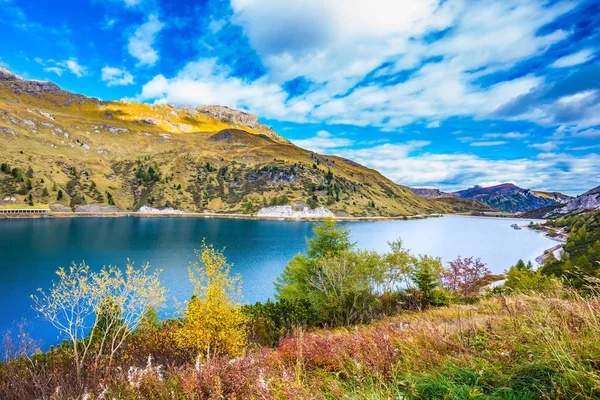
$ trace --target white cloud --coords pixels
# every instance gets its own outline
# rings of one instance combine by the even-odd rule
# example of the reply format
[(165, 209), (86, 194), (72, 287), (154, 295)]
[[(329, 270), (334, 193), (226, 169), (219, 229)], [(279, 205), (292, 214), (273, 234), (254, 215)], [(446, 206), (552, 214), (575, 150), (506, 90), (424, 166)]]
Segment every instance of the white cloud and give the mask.
[(115, 18), (110, 18), (107, 16), (106, 16), (102, 24), (101, 28), (105, 30), (109, 30), (113, 28), (117, 21), (117, 19)]
[[(484, 1), (475, 3), (461, 0), (436, 1), (430, 0), (356, 2), (307, 0), (303, 2), (281, 2), (277, 0), (232, 0), (233, 22), (241, 26), (268, 69), (267, 80), (277, 84), (301, 76), (315, 84), (295, 102), (302, 101), (305, 117), (310, 120), (361, 125), (372, 125), (391, 130), (419, 119), (441, 119), (456, 115), (484, 117), (506, 102), (528, 92), (544, 80), (532, 75), (486, 87), (474, 82), (483, 75), (509, 68), (518, 62), (543, 52), (551, 45), (565, 38), (568, 34), (559, 30), (543, 35), (538, 34), (540, 28), (575, 6), (571, 3), (546, 6), (534, 0), (516, 0), (501, 2)], [(402, 70), (422, 66), (409, 79), (387, 85), (383, 83), (368, 83), (347, 95), (348, 90), (356, 86), (366, 75), (385, 62), (389, 64), (376, 72), (379, 78), (390, 76)], [(447, 35), (431, 44), (422, 38), (426, 33), (452, 28)], [(299, 112), (288, 105), (285, 118), (297, 121)], [(438, 61), (421, 66), (422, 61), (438, 57)]]
[(570, 67), (576, 65), (581, 64), (589, 60), (593, 55), (594, 51), (590, 49), (585, 49), (575, 53), (558, 59), (551, 64), (551, 67), (555, 68), (559, 68)]
[(57, 67), (47, 67), (43, 69), (45, 70), (44, 71), (55, 73), (56, 75), (61, 76), (64, 71), (61, 68)]
[(137, 28), (132, 36), (130, 36), (128, 44), (128, 50), (130, 55), (138, 59), (138, 66), (144, 65), (151, 66), (157, 62), (159, 58), (158, 52), (153, 47), (155, 43), (156, 36), (165, 25), (160, 21), (156, 15), (153, 14), (149, 16), (148, 21)]
[(39, 57), (37, 57), (33, 60), (40, 65), (45, 66), (44, 71), (54, 73), (60, 77), (66, 71), (70, 72), (79, 78), (88, 75), (88, 69), (80, 64), (76, 58), (71, 58), (67, 60), (61, 61), (56, 61), (53, 59), (49, 59), (45, 61)]
[[(264, 79), (260, 79), (250, 82), (230, 75), (230, 71), (227, 67), (217, 64), (216, 59), (202, 59), (195, 62), (188, 63), (174, 78), (168, 79), (162, 75), (158, 75), (142, 87), (142, 92), (137, 99), (142, 101), (153, 100), (158, 103), (168, 103), (202, 105), (222, 105), (252, 111), (261, 117), (274, 118), (281, 118), (288, 112), (284, 105), (288, 94), (278, 85), (270, 83)], [(291, 102), (290, 107), (295, 105)]]
[(426, 126), (426, 128), (439, 128), (440, 126), (440, 121), (435, 121), (428, 123)]
[(589, 138), (600, 138), (600, 129), (586, 129), (572, 134), (574, 137)]
[(105, 66), (101, 71), (101, 79), (107, 82), (107, 86), (111, 86), (128, 85), (134, 83), (134, 79), (132, 74), (125, 69), (121, 69), (113, 67)]
[(472, 147), (487, 147), (498, 146), (503, 145), (509, 143), (505, 141), (476, 141), (478, 142), (473, 142), (469, 145)]
[(293, 143), (298, 146), (305, 149), (311, 150), (318, 153), (326, 153), (331, 150), (346, 147), (352, 146), (355, 141), (345, 138), (336, 138), (330, 133), (322, 129), (321, 131), (317, 132), (315, 136), (305, 139), (292, 140)]
[(85, 75), (87, 75), (87, 68), (81, 65), (76, 58), (71, 58), (68, 60), (64, 61), (58, 65), (61, 65), (67, 69), (79, 78)]
[(554, 150), (558, 148), (558, 144), (554, 142), (549, 141), (547, 142), (530, 144), (528, 147), (538, 150), (542, 151), (547, 152)]
[(531, 159), (489, 159), (469, 154), (437, 154), (427, 153), (414, 155), (414, 151), (422, 152), (428, 142), (411, 142), (404, 144), (387, 144), (364, 149), (349, 149), (337, 152), (337, 154), (363, 164), (380, 172), (397, 183), (414, 187), (437, 187), (447, 191), (463, 189), (477, 184), (484, 185), (512, 182), (521, 187), (540, 190), (563, 190), (570, 194), (578, 194), (600, 184), (597, 172), (600, 167), (600, 155), (594, 153), (577, 157), (565, 154), (545, 153)]
[(489, 139), (495, 138), (510, 139), (523, 139), (529, 137), (529, 133), (513, 132), (508, 132), (506, 133), (487, 133), (482, 136), (482, 138)]

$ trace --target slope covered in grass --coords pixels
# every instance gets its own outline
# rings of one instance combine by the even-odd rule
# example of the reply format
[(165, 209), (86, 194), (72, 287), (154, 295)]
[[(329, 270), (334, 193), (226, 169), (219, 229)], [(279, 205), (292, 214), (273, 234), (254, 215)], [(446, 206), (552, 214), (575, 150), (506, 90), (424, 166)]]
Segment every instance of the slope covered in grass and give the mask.
[[(324, 206), (343, 215), (370, 216), (391, 216), (452, 211), (450, 207), (418, 197), (405, 187), (394, 183), (375, 171), (339, 157), (323, 156), (297, 147), (258, 121), (256, 116), (223, 107), (197, 107), (139, 104), (127, 101), (108, 102), (69, 93), (48, 82), (26, 81), (4, 71), (0, 75), (0, 163), (5, 163), (11, 171), (0, 174), (0, 207), (11, 203), (20, 205), (57, 203), (73, 208), (86, 204), (114, 205), (126, 210), (135, 210), (144, 205), (159, 208), (168, 207), (197, 212), (255, 212), (265, 205), (284, 204), (315, 207)], [(16, 168), (20, 172), (13, 176), (10, 172)], [(33, 173), (25, 176), (30, 167)]]

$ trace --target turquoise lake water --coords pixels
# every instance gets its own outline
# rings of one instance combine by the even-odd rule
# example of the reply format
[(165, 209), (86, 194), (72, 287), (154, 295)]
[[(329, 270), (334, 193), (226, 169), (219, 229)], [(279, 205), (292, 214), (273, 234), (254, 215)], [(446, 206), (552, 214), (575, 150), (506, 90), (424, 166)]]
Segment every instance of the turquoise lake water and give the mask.
[[(39, 288), (48, 288), (58, 267), (67, 267), (73, 262), (84, 261), (93, 268), (109, 265), (125, 266), (127, 258), (139, 265), (149, 262), (153, 268), (162, 269), (161, 279), (168, 290), (169, 305), (164, 312), (168, 316), (173, 310), (173, 297), (182, 302), (190, 297), (192, 289), (188, 281), (188, 266), (195, 258), (194, 249), (198, 249), (203, 238), (217, 247), (226, 247), (225, 254), (230, 262), (234, 263), (233, 271), (242, 274), (244, 300), (248, 302), (263, 301), (273, 296), (273, 283), (288, 261), (296, 254), (305, 250), (305, 238), (310, 235), (314, 222), (242, 220), (210, 218), (87, 218), (0, 220), (0, 331), (6, 331), (22, 319), (30, 321), (29, 328), (33, 336), (43, 342), (43, 348), (59, 340), (50, 326), (34, 316), (29, 296)], [(348, 222), (342, 223), (351, 229), (353, 238), (361, 248), (383, 251), (387, 251), (387, 242), (400, 238), (413, 253), (440, 256), (445, 263), (459, 256), (479, 256), (494, 273), (502, 272), (519, 259), (532, 261), (555, 243), (542, 235), (529, 229), (515, 230), (509, 226), (516, 222), (523, 225), (530, 221), (505, 219), (448, 216), (423, 220), (367, 222)]]

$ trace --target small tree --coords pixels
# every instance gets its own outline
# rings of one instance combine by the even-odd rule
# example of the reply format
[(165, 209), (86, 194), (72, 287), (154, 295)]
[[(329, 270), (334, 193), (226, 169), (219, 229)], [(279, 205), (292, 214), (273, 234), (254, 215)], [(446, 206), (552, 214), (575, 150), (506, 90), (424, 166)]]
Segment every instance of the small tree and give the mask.
[(440, 285), (440, 272), (442, 268), (441, 260), (438, 258), (434, 258), (427, 256), (420, 256), (412, 273), (412, 279), (421, 295), (421, 300), (422, 306), (426, 308), (432, 303), (434, 290), (436, 290)]
[(244, 212), (246, 214), (252, 214), (254, 211), (254, 206), (252, 201), (250, 200), (248, 200), (245, 205)]
[(227, 355), (236, 356), (242, 353), (247, 343), (246, 325), (247, 319), (238, 304), (241, 297), (241, 279), (240, 275), (230, 276), (231, 265), (227, 263), (222, 251), (217, 250), (203, 242), (201, 250), (197, 251), (198, 261), (190, 266), (190, 280), (195, 287), (193, 296), (186, 308), (183, 325), (176, 333), (176, 341), (183, 347), (193, 347), (198, 353), (199, 358), (209, 359), (216, 355)]
[(42, 317), (53, 325), (70, 343), (77, 376), (81, 380), (82, 371), (92, 357), (96, 366), (103, 355), (108, 356), (110, 366), (115, 354), (141, 322), (147, 308), (160, 306), (165, 300), (165, 291), (158, 280), (159, 270), (149, 274), (149, 264), (137, 270), (129, 262), (124, 272), (114, 266), (104, 267), (98, 272), (94, 272), (84, 263), (74, 264), (67, 270), (61, 268), (56, 272), (59, 278), (47, 292), (38, 288), (38, 294), (31, 296), (34, 303), (33, 307)]
[(61, 200), (63, 198), (63, 194), (62, 190), (59, 189), (57, 195), (57, 200)]
[(476, 283), (485, 277), (491, 274), (491, 272), (479, 258), (475, 259), (472, 257), (465, 258), (463, 259), (459, 256), (456, 260), (449, 262), (449, 267), (445, 271), (441, 273), (442, 282), (445, 287), (452, 292), (467, 297), (473, 295), (476, 290)]

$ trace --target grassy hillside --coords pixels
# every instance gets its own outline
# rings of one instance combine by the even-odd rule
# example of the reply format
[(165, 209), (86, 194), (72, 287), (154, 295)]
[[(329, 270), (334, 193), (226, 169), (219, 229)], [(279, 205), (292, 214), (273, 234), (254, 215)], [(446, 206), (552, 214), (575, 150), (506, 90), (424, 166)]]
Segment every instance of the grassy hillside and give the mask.
[(324, 156), (296, 147), (248, 114), (222, 107), (182, 107), (103, 101), (69, 93), (48, 82), (26, 81), (4, 71), (0, 76), (0, 162), (6, 164), (7, 171), (0, 173), (0, 206), (61, 204), (70, 208), (85, 204), (113, 205), (128, 210), (135, 210), (144, 205), (160, 208), (170, 206), (181, 210), (223, 212), (254, 212), (265, 205), (282, 204), (324, 206), (338, 213), (359, 216), (390, 216), (423, 213), (450, 212), (451, 208), (415, 195), (405, 187), (395, 184), (377, 172), (339, 157)]

